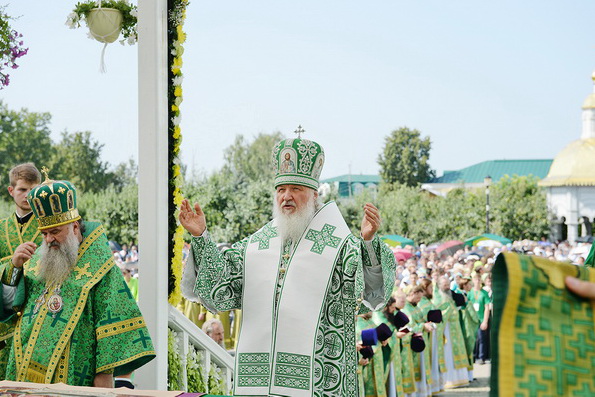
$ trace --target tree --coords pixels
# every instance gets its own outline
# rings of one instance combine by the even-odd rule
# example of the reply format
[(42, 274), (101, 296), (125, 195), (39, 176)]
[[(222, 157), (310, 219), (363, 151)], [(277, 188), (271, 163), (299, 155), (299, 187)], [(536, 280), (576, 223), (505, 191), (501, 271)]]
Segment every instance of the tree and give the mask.
[(258, 181), (264, 178), (272, 179), (274, 175), (271, 165), (271, 151), (274, 145), (284, 138), (279, 131), (271, 134), (266, 134), (262, 133), (257, 136), (252, 143), (248, 143), (242, 135), (236, 136), (234, 143), (225, 149), (224, 154), (225, 164), (222, 171), (233, 175), (239, 181)]
[(544, 190), (538, 186), (538, 178), (531, 176), (515, 176), (511, 177), (506, 176), (493, 186), (490, 199), (491, 208), (490, 217), (495, 232), (511, 239), (529, 239), (536, 240), (549, 235), (549, 225), (546, 195)]
[[(26, 162), (33, 162), (39, 167), (49, 164), (50, 156), (52, 152), (52, 143), (49, 126), (52, 116), (48, 113), (42, 113), (30, 112), (24, 108), (19, 111), (9, 110), (7, 106), (0, 100), (0, 181), (3, 186), (7, 186), (9, 182), (8, 177), (8, 173), (11, 168), (18, 164)], [(9, 198), (6, 189), (2, 189), (5, 198)]]
[(237, 136), (233, 144), (226, 148), (224, 157), (226, 162), (222, 169), (209, 176), (203, 176), (187, 182), (185, 189), (186, 194), (191, 201), (198, 201), (206, 215), (208, 228), (215, 241), (235, 242), (255, 232), (271, 219), (273, 198), (273, 178), (274, 174), (271, 168), (271, 148), (283, 138), (280, 133), (258, 135), (253, 142), (248, 142), (241, 136)]
[(119, 181), (116, 175), (112, 172), (108, 172), (108, 163), (101, 161), (101, 151), (104, 145), (92, 139), (90, 131), (70, 133), (66, 132), (62, 133), (62, 141), (54, 147), (49, 167), (51, 171), (51, 175), (53, 179), (64, 179), (69, 180), (79, 189), (84, 192), (99, 192), (103, 190), (108, 186), (112, 184), (119, 185)]
[(419, 130), (411, 130), (405, 126), (393, 131), (393, 132), (385, 138), (385, 145), (382, 153), (379, 155), (378, 162), (381, 168), (381, 176), (384, 182), (390, 184), (398, 183), (408, 186), (416, 186), (426, 181), (435, 176), (435, 171), (430, 168), (429, 159), (431, 144), (429, 137), (421, 139)]
[(89, 192), (78, 196), (79, 200), (78, 207), (83, 219), (91, 221), (100, 221), (103, 225), (108, 234), (109, 239), (122, 243), (132, 244), (137, 242), (138, 238), (138, 186), (135, 184), (129, 184), (119, 190), (113, 185), (108, 186), (104, 189), (96, 193)]

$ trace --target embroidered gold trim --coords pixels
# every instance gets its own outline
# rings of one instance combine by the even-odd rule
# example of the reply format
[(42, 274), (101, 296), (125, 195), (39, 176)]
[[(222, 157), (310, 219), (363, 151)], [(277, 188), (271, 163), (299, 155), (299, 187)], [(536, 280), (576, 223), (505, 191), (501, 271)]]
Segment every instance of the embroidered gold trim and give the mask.
[(139, 358), (150, 355), (156, 355), (155, 351), (144, 351), (126, 359), (113, 363), (102, 366), (96, 369), (96, 373), (99, 373), (107, 371), (106, 370), (118, 367), (133, 361)]
[[(45, 383), (50, 383), (58, 361), (65, 346), (69, 341), (75, 326), (86, 304), (86, 298), (93, 285), (97, 283), (110, 268), (114, 263), (111, 256), (101, 267), (93, 278), (88, 281), (83, 287), (80, 297), (70, 318), (69, 323), (62, 335), (48, 365), (49, 370), (46, 374)], [(41, 327), (48, 311), (47, 305), (42, 305), (34, 323), (25, 353), (23, 353), (23, 349), (21, 337), (21, 326), (22, 317), (18, 319), (14, 335), (15, 357), (17, 372), (17, 381), (23, 381), (27, 371)], [(104, 231), (103, 226), (100, 225), (82, 242), (79, 248), (78, 262), (82, 256), (97, 238), (102, 235)]]
[(56, 372), (54, 378), (53, 383), (59, 383), (57, 382), (67, 383), (68, 377), (68, 370), (70, 355), (70, 350), (72, 342), (70, 341), (66, 347), (57, 364)]
[(513, 384), (511, 380), (514, 379), (513, 371), (515, 366), (510, 365), (506, 366), (505, 364), (514, 362), (514, 345), (515, 338), (514, 333), (515, 329), (514, 325), (515, 317), (514, 308), (518, 307), (520, 299), (520, 285), (524, 280), (520, 277), (510, 276), (521, 274), (519, 258), (512, 258), (506, 254), (504, 254), (506, 262), (508, 265), (508, 295), (502, 312), (500, 330), (500, 334), (497, 336), (500, 348), (499, 367), (498, 366), (499, 376), (499, 391), (500, 395), (514, 395)]
[(142, 328), (146, 326), (143, 317), (137, 317), (127, 320), (125, 320), (110, 324), (99, 327), (96, 331), (96, 339), (99, 340), (108, 337), (121, 334), (125, 332), (133, 331), (137, 329)]
[(26, 381), (30, 382), (39, 383), (43, 382), (43, 379), (47, 371), (47, 368), (41, 364), (32, 360), (27, 370)]
[(27, 375), (35, 345), (41, 329), (44, 320), (48, 310), (47, 305), (42, 305), (34, 323), (25, 353), (23, 353), (23, 349), (21, 337), (21, 327), (22, 317), (19, 318), (15, 330), (14, 336), (15, 360), (17, 371), (17, 381), (26, 381)]
[(64, 225), (75, 221), (81, 219), (77, 209), (73, 209), (66, 212), (48, 216), (41, 216), (38, 218), (39, 226), (40, 230)]
[(111, 256), (87, 283), (83, 287), (80, 295), (69, 321), (64, 330), (50, 359), (48, 366), (49, 369), (46, 375), (45, 383), (50, 383), (60, 356), (70, 339), (85, 307), (88, 296), (93, 286), (99, 282), (103, 277), (115, 264)]
[[(9, 231), (8, 226), (8, 221), (7, 221), (4, 223), (5, 227), (5, 234), (6, 238), (5, 238), (8, 248), (11, 253), (11, 255), (10, 255), (11, 257), (14, 252), (14, 251), (11, 244), (10, 239)], [(16, 214), (13, 214), (14, 222), (16, 222)]]

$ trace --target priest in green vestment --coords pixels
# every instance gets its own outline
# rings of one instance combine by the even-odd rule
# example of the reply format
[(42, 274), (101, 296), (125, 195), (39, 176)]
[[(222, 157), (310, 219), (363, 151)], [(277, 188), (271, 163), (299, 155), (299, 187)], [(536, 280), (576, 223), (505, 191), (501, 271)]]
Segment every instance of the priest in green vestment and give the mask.
[(41, 247), (33, 251), (28, 246), (14, 251), (13, 264), (22, 274), (16, 288), (3, 284), (3, 291), (14, 289), (13, 299), (10, 305), (15, 310), (2, 310), (3, 321), (16, 323), (6, 371), (6, 379), (39, 383), (63, 383), (79, 386), (113, 387), (113, 377), (131, 372), (154, 358), (155, 354), (143, 317), (119, 269), (115, 264), (104, 229), (100, 224), (82, 221), (78, 213), (75, 188), (70, 182), (49, 180), (46, 170), (46, 180), (29, 192), (28, 199), (43, 235)]
[[(358, 356), (358, 385), (360, 397), (386, 397), (383, 351), (383, 346), (379, 343), (371, 347), (374, 351), (374, 356), (366, 361)], [(370, 329), (375, 329), (377, 325), (373, 318), (373, 312), (357, 315), (356, 326), (356, 331), (358, 338), (358, 343), (362, 341), (361, 335), (363, 330)]]
[[(381, 309), (392, 292), (395, 274), (394, 255), (376, 234), (380, 224), (379, 210), (371, 204), (366, 203), (359, 236), (353, 236), (334, 201), (323, 205), (318, 200), (319, 179), (325, 157), (322, 147), (316, 142), (298, 137), (281, 141), (273, 149), (273, 167), (275, 171), (274, 220), (221, 254), (207, 232), (205, 215), (197, 202), (192, 209), (188, 201), (183, 202), (180, 213), (180, 222), (192, 236), (192, 252), (184, 270), (182, 290), (187, 298), (201, 302), (210, 312), (242, 309), (242, 320), (236, 354), (234, 395), (358, 396), (355, 314)], [(289, 159), (295, 164), (294, 168), (281, 167), (282, 162)]]
[[(424, 331), (424, 339), (426, 342), (426, 362), (430, 369), (430, 375), (428, 378), (428, 384), (432, 395), (444, 391), (444, 383), (440, 368), (440, 352), (443, 351), (443, 334), (442, 323), (432, 323), (433, 331)], [(429, 320), (428, 315), (431, 310), (436, 310), (437, 308), (432, 301), (434, 290), (432, 281), (428, 279), (424, 279), (420, 281), (420, 285), (423, 289), (423, 295), (418, 305), (422, 313), (423, 318)]]
[(438, 290), (434, 295), (433, 302), (442, 312), (444, 327), (444, 354), (446, 370), (444, 374), (445, 388), (449, 388), (461, 386), (469, 383), (468, 374), (468, 360), (465, 342), (462, 331), (459, 316), (459, 310), (452, 297), (452, 292), (450, 289), (450, 281), (447, 276), (441, 276), (438, 281)]
[(399, 300), (392, 295), (385, 307), (382, 311), (375, 311), (373, 314), (374, 322), (378, 325), (382, 323), (386, 324), (393, 332), (393, 334), (382, 347), (384, 354), (384, 380), (388, 391), (387, 395), (404, 396), (402, 375), (401, 356), (401, 348), (400, 341), (407, 333), (399, 331), (395, 325), (395, 314), (405, 306), (405, 298)]
[(473, 382), (473, 367), (474, 363), (473, 354), (480, 322), (478, 315), (472, 303), (469, 302), (467, 295), (471, 289), (471, 283), (470, 278), (466, 277), (458, 284), (465, 298), (465, 304), (459, 312), (461, 324), (461, 328), (463, 332), (465, 343), (468, 362), (468, 372), (469, 382)]
[[(8, 191), (15, 204), (15, 212), (7, 218), (0, 220), (0, 272), (3, 283), (14, 286), (18, 277), (19, 270), (14, 267), (12, 260), (15, 250), (26, 246), (35, 247), (41, 243), (41, 235), (34, 220), (32, 209), (27, 200), (27, 196), (33, 187), (37, 186), (41, 181), (41, 174), (33, 163), (24, 163), (13, 167), (9, 172), (9, 182)], [(0, 346), (10, 345), (14, 328), (12, 323), (0, 323)], [(0, 353), (0, 379), (4, 379), (4, 372), (8, 358), (9, 348), (1, 348)], [(4, 296), (0, 293), (0, 307), (4, 307)], [(11, 299), (12, 290), (7, 289), (7, 300)]]
[(424, 396), (431, 395), (431, 382), (430, 378), (431, 374), (431, 367), (429, 349), (430, 345), (428, 335), (434, 330), (430, 322), (428, 322), (419, 306), (419, 304), (424, 294), (424, 287), (417, 285), (410, 289), (407, 295), (406, 303), (403, 312), (408, 316), (411, 321), (410, 326), (412, 333), (419, 334), (423, 336), (426, 347), (422, 352), (412, 352), (413, 362), (413, 367), (408, 370), (414, 373), (415, 387), (415, 396)]

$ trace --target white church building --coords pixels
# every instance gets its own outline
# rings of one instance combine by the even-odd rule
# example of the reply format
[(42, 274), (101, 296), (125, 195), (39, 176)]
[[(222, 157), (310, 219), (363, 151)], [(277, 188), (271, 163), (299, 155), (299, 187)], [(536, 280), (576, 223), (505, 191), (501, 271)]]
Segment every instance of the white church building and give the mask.
[(586, 99), (582, 107), (582, 133), (580, 139), (574, 141), (567, 145), (555, 158), (546, 177), (538, 183), (547, 190), (547, 199), (548, 207), (552, 215), (552, 238), (557, 239), (566, 239), (573, 243), (580, 236), (592, 235), (593, 231), (592, 226), (595, 219), (595, 71), (592, 76), (594, 91)]

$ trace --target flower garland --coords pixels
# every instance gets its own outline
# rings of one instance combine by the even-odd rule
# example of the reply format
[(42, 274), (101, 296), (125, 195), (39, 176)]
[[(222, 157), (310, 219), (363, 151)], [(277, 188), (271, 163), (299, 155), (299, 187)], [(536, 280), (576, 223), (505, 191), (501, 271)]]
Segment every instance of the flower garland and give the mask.
[(179, 156), (182, 139), (180, 124), (181, 120), (180, 105), (183, 99), (182, 92), (183, 75), (181, 71), (182, 64), (183, 46), (186, 36), (183, 30), (183, 26), (186, 16), (186, 8), (189, 0), (174, 0), (169, 3), (168, 39), (170, 52), (168, 57), (170, 66), (168, 95), (169, 107), (169, 154), (168, 158), (169, 172), (169, 248), (170, 256), (169, 279), (169, 303), (174, 306), (178, 304), (181, 298), (180, 286), (182, 271), (183, 247), (184, 243), (183, 238), (184, 228), (180, 225), (178, 217), (180, 206), (183, 200), (181, 188), (183, 181)]

